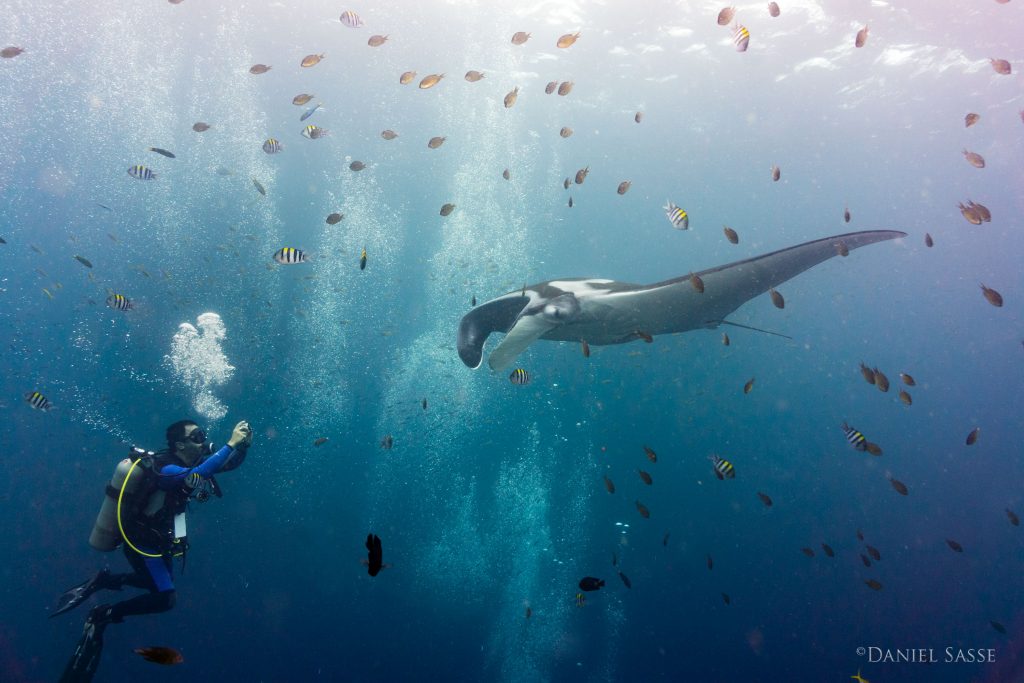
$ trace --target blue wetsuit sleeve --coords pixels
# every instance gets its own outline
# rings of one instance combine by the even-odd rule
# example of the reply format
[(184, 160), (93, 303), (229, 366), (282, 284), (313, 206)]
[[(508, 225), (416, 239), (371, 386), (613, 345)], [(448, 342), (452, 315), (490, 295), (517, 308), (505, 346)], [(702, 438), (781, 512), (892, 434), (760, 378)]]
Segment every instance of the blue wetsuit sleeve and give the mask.
[(234, 451), (231, 447), (225, 444), (217, 452), (195, 467), (187, 468), (174, 464), (165, 465), (160, 471), (160, 477), (158, 481), (158, 487), (165, 490), (170, 490), (181, 484), (190, 473), (195, 472), (205, 479), (219, 472)]

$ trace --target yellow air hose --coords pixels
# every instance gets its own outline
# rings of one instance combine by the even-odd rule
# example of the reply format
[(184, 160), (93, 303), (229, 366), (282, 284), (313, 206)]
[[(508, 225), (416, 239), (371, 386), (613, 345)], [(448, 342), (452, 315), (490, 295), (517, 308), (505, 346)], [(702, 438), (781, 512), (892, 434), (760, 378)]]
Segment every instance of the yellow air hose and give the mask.
[(161, 558), (162, 554), (152, 554), (144, 552), (138, 548), (132, 543), (123, 529), (121, 513), (122, 501), (128, 481), (129, 481), (133, 471), (141, 459), (141, 458), (134, 461), (127, 474), (121, 487), (117, 503), (117, 519), (119, 530), (123, 539), (131, 549), (143, 556), (153, 558)]

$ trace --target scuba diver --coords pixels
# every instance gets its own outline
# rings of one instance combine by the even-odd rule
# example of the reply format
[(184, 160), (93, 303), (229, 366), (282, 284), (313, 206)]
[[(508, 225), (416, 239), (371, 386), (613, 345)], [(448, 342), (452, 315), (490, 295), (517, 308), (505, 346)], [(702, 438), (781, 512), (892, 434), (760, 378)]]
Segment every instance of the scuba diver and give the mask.
[(129, 457), (119, 463), (111, 480), (90, 537), (90, 545), (99, 550), (111, 551), (123, 544), (123, 552), (133, 571), (116, 575), (105, 568), (90, 579), (68, 590), (61, 596), (51, 617), (64, 613), (76, 607), (98, 590), (120, 590), (125, 586), (143, 589), (146, 593), (112, 604), (101, 604), (93, 607), (85, 621), (82, 637), (60, 680), (65, 683), (91, 681), (98, 666), (102, 649), (104, 628), (111, 623), (121, 623), (125, 617), (169, 611), (175, 605), (176, 597), (173, 579), (172, 558), (181, 556), (183, 571), (187, 548), (185, 514), (189, 501), (205, 502), (211, 494), (220, 497), (222, 492), (213, 475), (237, 468), (244, 460), (252, 440), (252, 431), (246, 420), (237, 423), (226, 445), (215, 452), (205, 433), (193, 420), (181, 420), (166, 428), (167, 450), (152, 452), (133, 447)]

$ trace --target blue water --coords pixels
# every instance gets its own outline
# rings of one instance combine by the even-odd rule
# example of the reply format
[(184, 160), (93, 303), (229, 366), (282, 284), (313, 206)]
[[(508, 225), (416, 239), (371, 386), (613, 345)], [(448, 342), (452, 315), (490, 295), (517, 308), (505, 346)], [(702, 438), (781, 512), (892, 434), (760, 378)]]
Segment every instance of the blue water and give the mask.
[[(124, 557), (92, 550), (86, 542), (109, 476), (131, 443), (158, 449), (167, 424), (191, 416), (222, 444), (238, 419), (253, 423), (257, 439), (243, 468), (220, 477), (225, 498), (194, 507), (188, 521), (192, 547), (173, 611), (109, 627), (98, 681), (162, 680), (839, 681), (981, 681), (1024, 681), (1023, 530), (1008, 523), (1006, 508), (1024, 514), (1019, 453), (1024, 231), (1021, 3), (784, 3), (774, 20), (761, 2), (738, 7), (752, 36), (748, 52), (736, 53), (712, 3), (382, 2), (365, 5), (169, 2), (46, 3), (7, 2), (0, 42), (27, 50), (0, 63), (0, 238), (0, 338), (3, 354), (0, 508), (0, 679), (56, 681), (77, 640), (87, 608), (48, 620), (56, 595), (105, 565), (123, 572)], [(578, 344), (538, 341), (517, 360), (533, 381), (515, 387), (504, 372), (466, 369), (455, 350), (455, 329), (472, 306), (534, 282), (581, 275), (651, 283), (845, 231), (896, 229), (909, 234), (831, 260), (780, 286), (786, 309), (759, 295), (729, 319), (791, 336), (791, 341), (742, 329), (703, 330), (581, 352)], [(227, 334), (215, 348), (235, 370), (209, 389), (221, 416), (173, 369), (173, 335), (206, 311), (219, 313)], [(360, 564), (367, 532), (381, 536), (388, 569), (371, 579)], [(156, 667), (131, 652), (144, 645), (175, 646), (186, 658), (181, 667)], [(851, 450), (838, 426), (847, 420), (885, 450), (880, 458)], [(945, 662), (946, 648), (992, 649), (992, 663)], [(691, 231), (673, 231), (660, 208), (668, 198), (689, 211)], [(990, 208), (993, 222), (970, 226), (956, 207), (970, 198)], [(893, 386), (884, 394), (862, 380), (859, 362), (883, 369)], [(292, 97), (311, 92), (325, 107), (302, 125)], [(306, 250), (310, 263), (279, 267), (270, 257), (284, 245)], [(736, 479), (716, 481), (707, 458), (714, 452), (735, 463)], [(876, 661), (913, 648), (929, 650), (934, 664)], [(577, 581), (590, 574), (608, 582), (577, 608)], [(911, 407), (897, 400), (900, 371), (916, 378)], [(136, 308), (123, 313), (103, 305), (111, 291), (129, 296)], [(56, 408), (34, 412), (21, 397), (38, 389)], [(348, 30), (337, 19), (345, 8), (359, 12), (366, 26)], [(548, 80), (575, 82), (568, 97), (542, 93)], [(586, 183), (563, 190), (562, 179), (589, 165)], [(298, 135), (307, 122), (331, 131), (315, 142)], [(124, 172), (138, 163), (159, 177), (142, 183)], [(1002, 292), (1001, 309), (982, 298), (980, 283)], [(414, 85), (430, 72), (447, 76), (430, 91)], [(559, 35), (582, 31), (568, 50), (553, 47)], [(1009, 59), (1014, 74), (996, 74), (991, 57)], [(983, 154), (986, 168), (971, 168), (961, 150)], [(278, 156), (260, 150), (268, 136), (285, 144)], [(871, 26), (866, 47), (852, 47), (860, 26)], [(308, 53), (327, 55), (312, 69), (298, 67)], [(505, 110), (501, 98), (518, 85), (519, 102)], [(865, 568), (865, 542), (883, 558)], [(487, 72), (478, 84), (462, 79), (469, 68)], [(509, 43), (518, 30), (533, 32), (525, 46)], [(721, 225), (738, 230), (739, 245), (724, 240)], [(889, 486), (890, 475), (908, 485), (906, 498)], [(383, 47), (365, 45), (371, 34), (390, 35)]]

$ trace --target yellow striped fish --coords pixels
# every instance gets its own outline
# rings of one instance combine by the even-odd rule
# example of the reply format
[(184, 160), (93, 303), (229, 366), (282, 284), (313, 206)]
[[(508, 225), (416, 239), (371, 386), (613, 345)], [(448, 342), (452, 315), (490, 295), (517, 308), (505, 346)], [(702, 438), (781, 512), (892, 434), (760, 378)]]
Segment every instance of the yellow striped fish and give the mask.
[(109, 296), (106, 300), (106, 305), (111, 308), (123, 311), (131, 310), (134, 306), (128, 298), (120, 294), (114, 293)]
[(308, 261), (307, 255), (301, 250), (291, 247), (283, 247), (274, 253), (273, 257), (278, 263), (288, 265), (302, 263)]
[(662, 207), (665, 211), (667, 216), (674, 228), (681, 230), (689, 230), (689, 218), (687, 212), (668, 200), (666, 206)]
[(312, 124), (310, 124), (303, 129), (301, 133), (306, 138), (313, 140), (321, 138), (328, 134), (327, 130)]
[(740, 24), (734, 25), (733, 34), (733, 41), (738, 52), (745, 52), (749, 46), (750, 34), (747, 28)]
[(846, 422), (843, 422), (842, 428), (846, 436), (847, 441), (858, 451), (863, 451), (867, 450), (867, 442), (865, 436), (857, 430), (848, 426)]
[(25, 399), (32, 408), (37, 410), (48, 411), (53, 407), (51, 403), (44, 395), (37, 391), (25, 393)]
[(269, 138), (263, 143), (262, 147), (263, 151), (268, 154), (275, 154), (283, 150), (283, 146), (276, 138)]
[(720, 480), (735, 478), (735, 470), (733, 465), (728, 461), (716, 455), (713, 455), (708, 457), (713, 464), (716, 477)]
[(530, 375), (524, 368), (516, 368), (509, 376), (510, 381), (514, 384), (519, 385), (526, 385), (530, 380)]
[(128, 168), (128, 174), (137, 179), (142, 180), (151, 180), (156, 178), (156, 174), (150, 169), (142, 165), (137, 164)]

